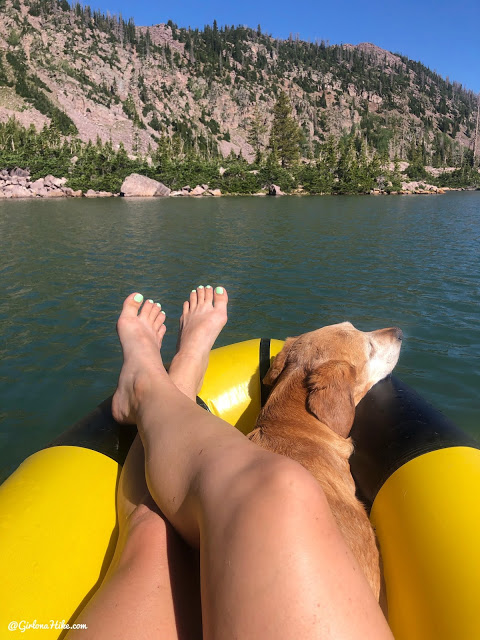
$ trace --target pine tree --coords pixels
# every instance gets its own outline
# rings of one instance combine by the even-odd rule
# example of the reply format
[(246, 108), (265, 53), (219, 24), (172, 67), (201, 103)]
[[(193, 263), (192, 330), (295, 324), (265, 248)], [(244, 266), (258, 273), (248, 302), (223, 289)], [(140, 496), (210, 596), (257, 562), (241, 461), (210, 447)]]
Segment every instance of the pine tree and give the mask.
[(260, 112), (256, 105), (250, 125), (248, 135), (248, 141), (256, 152), (256, 163), (261, 162), (261, 156), (264, 145), (264, 139), (267, 129), (264, 118)]
[(284, 91), (280, 92), (273, 110), (274, 117), (270, 137), (269, 146), (273, 153), (281, 162), (282, 167), (290, 167), (296, 164), (300, 155), (301, 130), (292, 116), (292, 108), (288, 96)]

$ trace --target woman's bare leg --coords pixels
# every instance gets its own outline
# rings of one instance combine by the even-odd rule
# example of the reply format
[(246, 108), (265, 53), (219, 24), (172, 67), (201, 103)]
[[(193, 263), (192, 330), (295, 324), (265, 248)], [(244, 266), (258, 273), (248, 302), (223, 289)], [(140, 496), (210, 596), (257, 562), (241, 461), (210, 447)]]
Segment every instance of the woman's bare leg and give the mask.
[[(88, 630), (71, 631), (67, 638), (131, 640), (135, 638), (163, 640), (200, 640), (202, 636), (197, 554), (184, 543), (160, 511), (151, 497), (146, 484), (143, 446), (138, 435), (133, 443), (121, 472), (117, 494), (117, 509), (119, 524), (119, 535), (114, 557), (102, 584), (75, 622), (87, 624)], [(149, 310), (156, 316), (154, 322), (157, 328), (158, 348), (164, 333), (163, 321), (165, 316), (159, 314), (159, 309), (146, 301), (143, 314)]]
[[(228, 424), (197, 407), (167, 375), (158, 352), (156, 323), (146, 314), (137, 316), (140, 305), (131, 294), (126, 300), (117, 326), (124, 353), (124, 364), (113, 403), (116, 420), (137, 423), (145, 450), (147, 481), (152, 497), (168, 519), (189, 544), (200, 547), (202, 605), (204, 637), (208, 639), (248, 638), (277, 639), (299, 636), (306, 638), (392, 638), (382, 613), (334, 521), (322, 490), (310, 474), (294, 462), (261, 449)], [(213, 306), (220, 310), (226, 303), (226, 293), (214, 293)], [(189, 340), (181, 339), (177, 362), (181, 362), (181, 352), (190, 348)], [(201, 379), (204, 371), (198, 370), (195, 379)], [(194, 351), (201, 348), (201, 341), (197, 341)], [(191, 333), (200, 336), (201, 329)]]

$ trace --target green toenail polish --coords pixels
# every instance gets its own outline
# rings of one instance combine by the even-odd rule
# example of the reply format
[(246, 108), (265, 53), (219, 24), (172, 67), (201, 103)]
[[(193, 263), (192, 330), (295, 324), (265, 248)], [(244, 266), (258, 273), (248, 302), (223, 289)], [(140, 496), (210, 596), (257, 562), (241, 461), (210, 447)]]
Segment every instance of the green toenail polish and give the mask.
[(161, 304), (159, 303), (154, 303), (160, 308), (161, 310)]
[(204, 288), (203, 285), (199, 285), (198, 288), (199, 289), (203, 289)]
[(143, 295), (139, 293), (137, 293), (134, 297), (134, 301), (138, 303), (141, 303), (143, 300)]
[(213, 288), (210, 286), (212, 285), (208, 285), (204, 288), (209, 289)]
[(224, 291), (223, 287), (216, 287), (215, 292), (218, 294), (223, 294), (224, 292)]
[(153, 300), (152, 299), (148, 299), (147, 302), (152, 303), (153, 303)]
[(161, 313), (162, 313), (166, 316), (165, 310), (164, 312), (162, 309)]
[(191, 293), (196, 293), (196, 289), (192, 289)]

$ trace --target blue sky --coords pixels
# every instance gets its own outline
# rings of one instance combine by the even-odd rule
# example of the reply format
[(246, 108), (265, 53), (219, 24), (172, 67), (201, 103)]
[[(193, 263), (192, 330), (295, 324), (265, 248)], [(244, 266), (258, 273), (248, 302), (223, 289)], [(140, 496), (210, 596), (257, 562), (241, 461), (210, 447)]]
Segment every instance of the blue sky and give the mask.
[(263, 31), (280, 38), (287, 38), (291, 32), (304, 40), (325, 39), (332, 44), (370, 42), (390, 51), (402, 53), (412, 59), (420, 61), (443, 76), (463, 84), (465, 88), (480, 92), (480, 0), (459, 0), (455, 3), (444, 0), (405, 0), (401, 2), (373, 0), (362, 2), (351, 0), (292, 0), (242, 0), (232, 3), (216, 0), (174, 0), (169, 3), (158, 3), (147, 0), (138, 0), (134, 3), (123, 0), (84, 0), (94, 8), (122, 14), (124, 18), (133, 17), (137, 25), (150, 25), (172, 20), (180, 26), (202, 27), (216, 19), (220, 27), (225, 24), (246, 25), (255, 28), (260, 24)]

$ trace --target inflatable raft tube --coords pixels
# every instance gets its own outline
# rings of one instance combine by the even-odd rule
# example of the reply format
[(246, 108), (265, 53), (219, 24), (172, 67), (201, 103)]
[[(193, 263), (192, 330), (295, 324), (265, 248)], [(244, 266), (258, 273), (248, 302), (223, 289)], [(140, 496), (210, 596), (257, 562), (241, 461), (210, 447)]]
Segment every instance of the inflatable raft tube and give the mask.
[[(473, 640), (480, 637), (478, 606), (480, 599), (480, 447), (399, 380), (391, 377), (377, 384), (358, 405), (352, 434), (357, 448), (350, 462), (359, 493), (370, 511), (382, 553), (390, 624), (397, 640)], [(111, 415), (111, 399), (107, 400), (46, 448), (28, 457), (0, 488), (0, 568), (3, 579), (0, 588), (0, 638), (11, 636), (7, 626), (12, 622), (38, 625), (24, 630), (25, 637), (38, 632), (39, 623), (51, 628), (42, 628), (42, 639), (63, 638), (62, 625), (71, 624), (100, 584), (111, 560), (117, 537), (115, 494), (120, 470), (136, 429), (117, 425)], [(260, 381), (283, 344), (279, 340), (255, 339), (214, 350), (197, 403), (248, 433), (252, 428), (267, 393)]]

